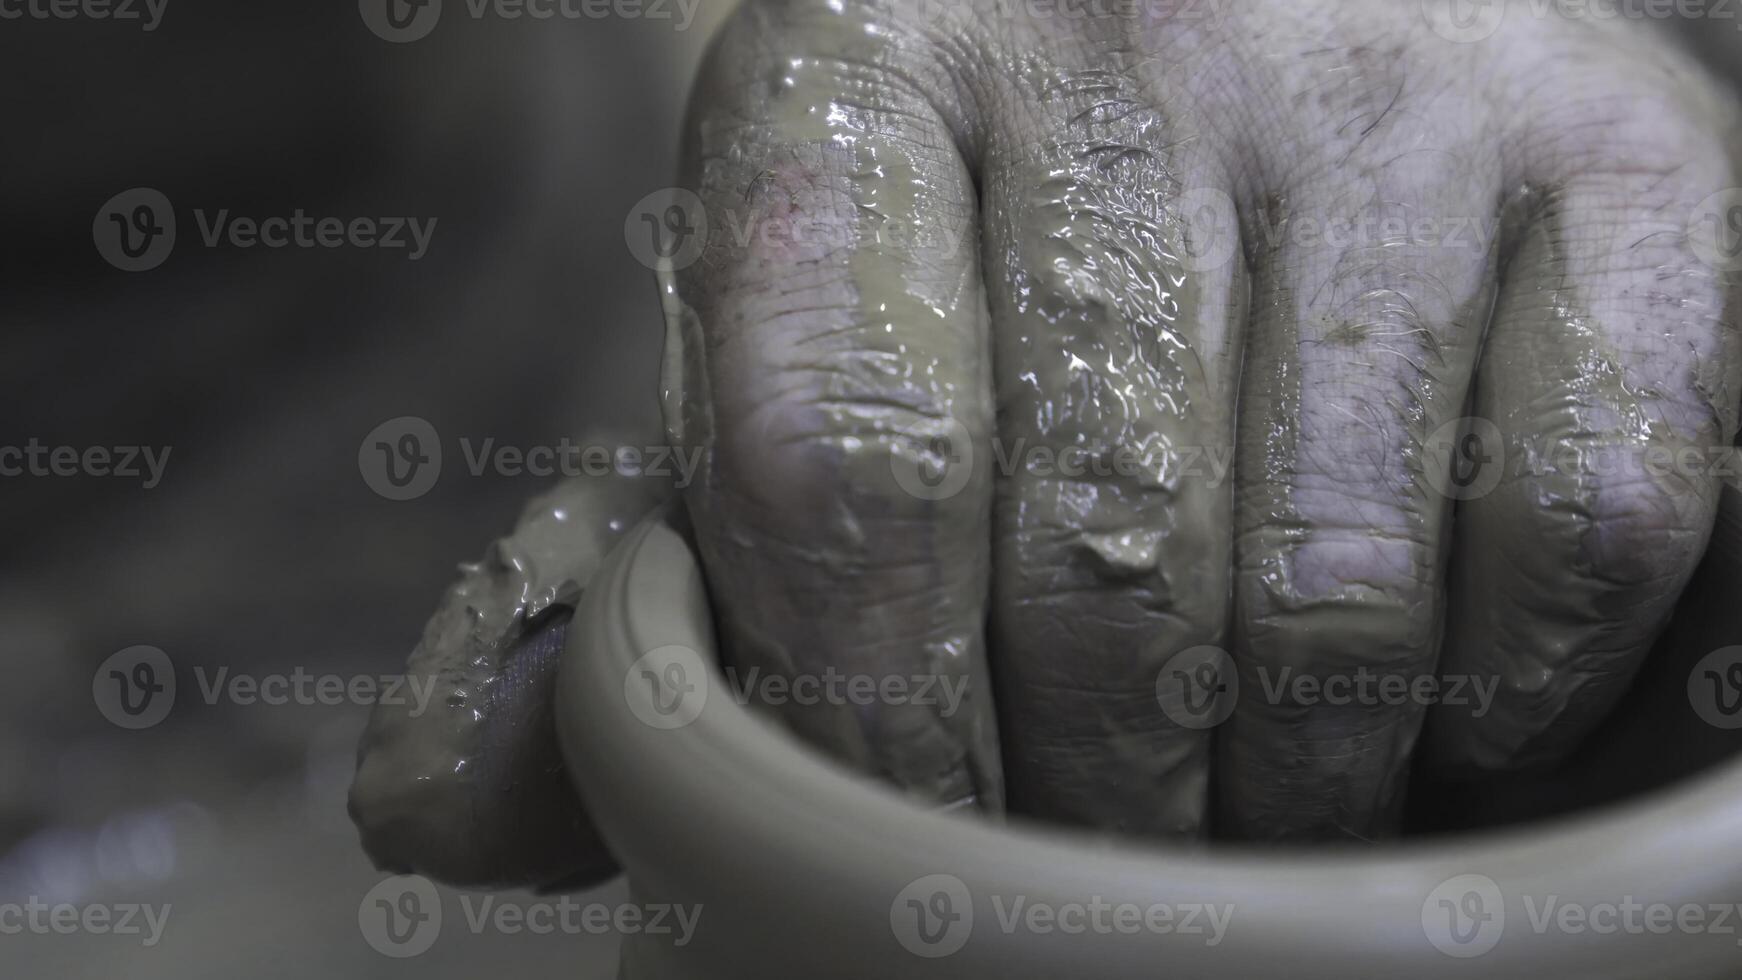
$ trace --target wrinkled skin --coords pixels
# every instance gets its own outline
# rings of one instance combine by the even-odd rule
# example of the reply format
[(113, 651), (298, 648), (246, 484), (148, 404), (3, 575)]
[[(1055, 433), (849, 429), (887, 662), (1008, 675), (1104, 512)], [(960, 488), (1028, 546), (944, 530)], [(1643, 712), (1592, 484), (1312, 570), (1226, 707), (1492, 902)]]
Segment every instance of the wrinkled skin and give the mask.
[[(990, 15), (983, 4), (789, 2), (749, 4), (722, 40), (698, 87), (686, 181), (717, 214), (838, 229), (832, 236), (722, 235), (679, 278), (690, 333), (683, 436), (707, 449), (706, 485), (689, 500), (732, 658), (769, 669), (922, 672), (942, 664), (995, 691), (998, 751), (989, 712), (793, 711), (802, 734), (940, 802), (1005, 789), (1012, 811), (1142, 834), (1197, 833), (1211, 817), (1208, 775), (1216, 771), (1215, 824), (1230, 835), (1270, 839), (1373, 838), (1389, 831), (1426, 711), (1421, 704), (1328, 704), (1277, 682), (1290, 676), (1465, 674), (1493, 684), (1491, 711), (1446, 708), (1431, 737), (1438, 764), (1488, 769), (1551, 762), (1584, 735), (1626, 685), (1705, 547), (1717, 488), (1708, 474), (1669, 479), (1596, 466), (1600, 450), (1630, 458), (1654, 446), (1727, 446), (1736, 426), (1735, 296), (1691, 248), (1684, 230), (1702, 199), (1734, 184), (1735, 108), (1671, 43), (1637, 24), (1518, 19), (1489, 41), (1460, 45), (1435, 34), (1417, 3), (1216, 4), (1213, 14), (1072, 19)], [(1506, 468), (1499, 487), (1454, 509), (1443, 478), (1458, 440), (1431, 437), (1465, 414), (1491, 420), (1515, 462), (1544, 440), (1573, 449), (1552, 471)], [(1156, 697), (1174, 655), (1205, 644), (1228, 650), (1239, 677), (1232, 717), (1217, 731), (1177, 723)], [(1082, 476), (994, 463), (1015, 445), (1135, 456), (1143, 465)], [(974, 470), (953, 497), (922, 500), (895, 478), (912, 455), (941, 475), (963, 455), (936, 433), (972, 441)], [(1190, 451), (1233, 448), (1233, 479), (1220, 482)], [(1195, 215), (1231, 200), (1240, 233)], [(1380, 225), (1337, 235), (1338, 221)]]
[[(1514, 17), (1490, 40), (1457, 44), (1433, 31), (1417, 3), (1252, 0), (1135, 17), (1043, 18), (985, 0), (752, 0), (720, 37), (696, 88), (681, 184), (699, 191), (712, 230), (707, 249), (673, 277), (667, 421), (674, 438), (705, 451), (702, 483), (686, 492), (729, 662), (766, 674), (937, 677), (967, 685), (958, 710), (916, 703), (775, 707), (805, 739), (924, 798), (1137, 834), (1279, 840), (1376, 839), (1394, 831), (1409, 763), (1465, 773), (1554, 764), (1579, 743), (1627, 687), (1706, 546), (1719, 485), (1713, 473), (1648, 467), (1653, 452), (1729, 445), (1737, 432), (1739, 292), (1698, 254), (1685, 229), (1711, 194), (1737, 185), (1742, 139), (1732, 96), (1650, 24)], [(1286, 679), (1344, 680), (1360, 673), (1397, 680), (1460, 676), (1490, 698), (1428, 708), (1429, 697), (1332, 704)], [(1204, 665), (1221, 665), (1222, 711), (1183, 711)], [(1472, 485), (1459, 457), (1471, 430), (1503, 465)], [(1047, 454), (1074, 449), (1104, 465), (1062, 474)]]
[(529, 502), (512, 532), (494, 542), (480, 561), (461, 566), (462, 576), (444, 596), (406, 667), (407, 677), (435, 693), (421, 712), (412, 698), (376, 705), (359, 747), (359, 764), (348, 802), (365, 850), (380, 869), (396, 873), (421, 873), (458, 886), (576, 888), (606, 880), (617, 872), (565, 772), (554, 729), (553, 685), (570, 618), (582, 590), (618, 538), (671, 492), (661, 480), (617, 477), (566, 481)]

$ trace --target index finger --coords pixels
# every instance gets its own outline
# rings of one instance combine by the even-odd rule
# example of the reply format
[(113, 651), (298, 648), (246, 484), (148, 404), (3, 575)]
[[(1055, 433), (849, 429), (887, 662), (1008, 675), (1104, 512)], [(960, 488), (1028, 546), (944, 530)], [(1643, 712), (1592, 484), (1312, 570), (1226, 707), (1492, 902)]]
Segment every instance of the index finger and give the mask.
[(701, 482), (687, 497), (735, 682), (816, 746), (932, 801), (1002, 807), (1002, 789), (983, 638), (991, 474), (970, 460), (987, 445), (992, 416), (985, 302), (980, 282), (973, 184), (949, 123), (928, 95), (953, 88), (908, 25), (883, 6), (805, 2), (741, 8), (703, 69), (685, 157), (712, 232), (700, 261), (679, 272), (677, 312), (690, 352), (681, 382), (683, 439), (702, 450)]

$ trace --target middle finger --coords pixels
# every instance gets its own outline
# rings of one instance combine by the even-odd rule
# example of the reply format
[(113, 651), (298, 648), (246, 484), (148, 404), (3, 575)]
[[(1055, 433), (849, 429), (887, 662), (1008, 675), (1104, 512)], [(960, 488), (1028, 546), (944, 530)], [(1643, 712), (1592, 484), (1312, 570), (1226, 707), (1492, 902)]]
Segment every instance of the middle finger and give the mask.
[[(1186, 123), (1159, 110), (1138, 81), (1121, 70), (1059, 67), (1035, 56), (1022, 64), (992, 107), (983, 173), (987, 282), (992, 319), (1000, 465), (994, 508), (993, 590), (989, 640), (1004, 738), (1008, 797), (1013, 812), (1140, 835), (1196, 834), (1207, 815), (1209, 725), (1183, 725), (1158, 702), (1157, 675), (1181, 651), (1222, 642), (1229, 602), (1231, 486), (1224, 480), (1233, 442), (1233, 401), (1244, 290), (1231, 205), (1216, 158)], [(1222, 236), (1207, 238), (1184, 227), (1183, 208), (1222, 218)]]

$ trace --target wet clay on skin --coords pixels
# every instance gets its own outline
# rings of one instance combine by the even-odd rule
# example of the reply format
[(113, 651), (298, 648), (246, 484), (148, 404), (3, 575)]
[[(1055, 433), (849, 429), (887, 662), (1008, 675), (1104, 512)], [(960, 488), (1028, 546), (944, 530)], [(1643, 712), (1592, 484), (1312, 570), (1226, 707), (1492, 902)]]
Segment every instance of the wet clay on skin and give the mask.
[[(1349, 677), (1361, 671), (1411, 684), (1435, 672), (1443, 618), (1434, 608), (1411, 605), (1399, 610), (1397, 597), (1377, 588), (1368, 594), (1358, 586), (1331, 601), (1298, 590), (1289, 551), (1313, 539), (1315, 524), (1302, 518), (1291, 501), (1303, 404), (1300, 357), (1294, 290), (1275, 282), (1263, 301), (1281, 314), (1262, 346), (1278, 352), (1261, 372), (1249, 365), (1242, 397), (1265, 407), (1266, 422), (1244, 433), (1237, 458), (1247, 525), (1264, 528), (1239, 549), (1250, 562), (1244, 582), (1250, 608), (1288, 609), (1311, 621), (1291, 627), (1276, 612), (1236, 631), (1237, 650), (1267, 648), (1261, 656), (1236, 656), (1242, 698), (1224, 731), (1218, 760), (1223, 766), (1217, 833), (1231, 838), (1272, 841), (1377, 840), (1397, 833), (1413, 753), (1428, 706), (1417, 703), (1290, 704), (1287, 693), (1299, 678)], [(1423, 541), (1435, 544), (1438, 558), (1418, 568), (1419, 584), (1437, 596), (1443, 589), (1452, 505), (1418, 477)], [(1433, 416), (1418, 411), (1408, 429), (1412, 441), (1398, 452), (1400, 470), (1440, 465), (1421, 456), (1430, 421), (1455, 418), (1456, 392), (1469, 384), (1470, 371), (1440, 367), (1431, 387), (1447, 391)], [(1491, 287), (1474, 295), (1452, 321), (1476, 336), (1487, 321), (1493, 298)], [(1313, 643), (1319, 635), (1332, 640), (1331, 651)]]
[(455, 885), (480, 887), (577, 886), (605, 879), (616, 867), (599, 841), (564, 771), (551, 720), (552, 683), (570, 615), (582, 589), (617, 538), (667, 495), (670, 488), (653, 479), (609, 477), (571, 480), (529, 503), (512, 533), (494, 543), (482, 561), (461, 566), (462, 576), (444, 596), (406, 668), (407, 676), (434, 688), (427, 705), (378, 703), (360, 746), (349, 808), (369, 855), (384, 870), (428, 875)]
[[(1306, 704), (1269, 696), (1266, 685), (1366, 669), (1409, 682), (1432, 673), (1446, 619), (1452, 506), (1425, 478), (1439, 464), (1427, 439), (1464, 412), (1497, 274), (1490, 241), (1375, 239), (1309, 246), (1251, 220), (1271, 200), (1322, 224), (1372, 212), (1399, 220), (1496, 214), (1504, 186), (1500, 99), (1458, 79), (1517, 76), (1542, 60), (1499, 46), (1446, 46), (1409, 13), (1352, 17), (1263, 7), (1246, 26), (1099, 38), (1053, 22), (1044, 40), (947, 12), (937, 27), (896, 23), (882, 5), (817, 3), (753, 6), (723, 47), (731, 53), (701, 85), (691, 170), (717, 212), (831, 228), (832, 242), (758, 237), (719, 245), (680, 278), (679, 321), (687, 324), (684, 432), (709, 450), (708, 484), (691, 501), (733, 661), (795, 676), (833, 667), (887, 675), (957, 664), (979, 699), (971, 721), (903, 708), (781, 707), (794, 728), (839, 757), (939, 801), (959, 799), (990, 770), (983, 661), (996, 682), (1013, 810), (1137, 833), (1190, 833), (1203, 822), (1204, 744), (1224, 740), (1221, 819), (1233, 837), (1373, 839), (1390, 832), (1424, 706)], [(1182, 238), (1167, 195), (1224, 185), (1247, 219), (1246, 257), (1259, 271), (1240, 409), (1239, 503), (1230, 521), (1222, 495), (1159, 467), (1106, 480), (1036, 475), (1024, 450), (1110, 452), (1226, 447), (1240, 314), (1233, 280), (1182, 274)], [(1154, 678), (1181, 647), (1222, 637), (1229, 617), (1245, 692), (1230, 726), (1213, 736), (1181, 731), (1158, 706)], [(920, 501), (889, 486), (890, 457), (937, 464), (955, 436), (986, 461), (993, 430), (1000, 436), (993, 511), (983, 465), (947, 500)], [(962, 250), (974, 244), (970, 188), (956, 147), (978, 175), (987, 311)], [(1240, 136), (1218, 147), (1227, 175), (1182, 161), (1217, 136), (1202, 118)], [(1537, 575), (1544, 588), (1591, 570), (1572, 556)], [(1264, 33), (1301, 41), (1252, 53), (1229, 39)], [(915, 37), (974, 67), (941, 74)], [(1551, 104), (1516, 113), (1535, 124), (1564, 118)], [(989, 578), (990, 648), (977, 633)], [(1238, 583), (1231, 618), (1225, 590), (1230, 563)]]
[(1177, 206), (1187, 187), (1224, 183), (1195, 131), (1164, 115), (1127, 73), (1109, 69), (1067, 68), (1028, 54), (1011, 64), (1009, 82), (985, 106), (988, 133), (981, 174), (1001, 456), (993, 525), (992, 655), (1013, 812), (1138, 836), (1194, 836), (1207, 821), (1211, 731), (1177, 723), (1158, 703), (1158, 681), (1181, 650), (1226, 643), (1234, 402), (1245, 282), (1231, 242), (1217, 262), (1215, 241), (1193, 241)]
[[(1252, 3), (1249, 22), (1158, 45), (1143, 35), (1073, 38), (1074, 23), (997, 43), (964, 3), (925, 26), (895, 23), (885, 6), (844, 1), (759, 4), (740, 18), (698, 91), (684, 183), (705, 192), (715, 240), (699, 264), (661, 278), (670, 334), (663, 399), (672, 440), (706, 450), (704, 482), (687, 497), (735, 676), (900, 678), (962, 693), (959, 703), (770, 704), (803, 737), (848, 764), (941, 805), (969, 804), (1026, 814), (1137, 835), (1192, 836), (1210, 822), (1229, 837), (1294, 840), (1372, 839), (1391, 832), (1423, 710), (1267, 703), (1259, 667), (1313, 674), (1365, 666), (1408, 680), (1429, 674), (1446, 629), (1439, 673), (1500, 678), (1500, 695), (1484, 717), (1429, 711), (1434, 763), (1488, 770), (1555, 761), (1580, 741), (1626, 686), (1704, 547), (1716, 484), (1672, 477), (1618, 484), (1575, 461), (1456, 508), (1417, 484), (1434, 466), (1423, 440), (1461, 407), (1491, 286), (1468, 260), (1429, 256), (1371, 275), (1401, 251), (1388, 240), (1327, 275), (1318, 253), (1278, 253), (1251, 216), (1273, 208), (1321, 218), (1373, 202), (1412, 213), (1484, 210), (1498, 191), (1482, 183), (1425, 207), (1409, 196), (1482, 171), (1446, 154), (1507, 142), (1427, 99), (1446, 78), (1488, 77), (1495, 46), (1432, 47), (1412, 9), (1363, 36), (1319, 10)], [(379, 865), (468, 885), (554, 885), (603, 878), (612, 866), (561, 771), (548, 716), (551, 671), (574, 597), (611, 543), (662, 491), (625, 484), (571, 485), (543, 502), (445, 597), (410, 665), (438, 685), (427, 713), (381, 705), (365, 738), (351, 808)], [(1734, 432), (1738, 357), (1701, 269), (1648, 247), (1666, 233), (1655, 225), (1614, 244), (1653, 278), (1621, 295), (1657, 304), (1660, 320), (1626, 326), (1587, 288), (1567, 255), (1607, 213), (1685, 177), (1689, 154), (1614, 197), (1542, 212), (1515, 255), (1471, 411), (1499, 425), (1508, 463), (1535, 464), (1544, 437), (1594, 454), (1726, 445)], [(1154, 683), (1184, 647), (1231, 644), (1245, 691), (1232, 722), (1211, 734), (1174, 723)], [(1194, 190), (1224, 190), (1240, 202), (1246, 254), (1216, 265), (1177, 212)], [(1534, 92), (1617, 93), (1597, 77), (1541, 86), (1536, 65), (1611, 64), (1558, 51), (1511, 69)], [(1552, 104), (1515, 113), (1565, 153), (1572, 134), (1607, 131)], [(1232, 40), (1264, 34), (1302, 39), (1300, 55), (1241, 59)], [(1206, 455), (1229, 448), (1239, 415), (1238, 507)], [(929, 494), (965, 451), (975, 462), (950, 493)], [(926, 46), (978, 66), (974, 77), (937, 67)], [(1263, 119), (1255, 91), (1292, 93)], [(1248, 261), (1257, 272), (1244, 369)], [(1248, 140), (1218, 145), (1205, 117)], [(1207, 816), (1213, 742), (1219, 808)], [(1057, 473), (1064, 459), (1111, 473)], [(1397, 167), (1411, 180), (1361, 183)], [(1350, 511), (1378, 500), (1383, 521)]]
[[(1673, 460), (1682, 451), (1728, 443), (1718, 399), (1733, 391), (1723, 357), (1698, 361), (1692, 388), (1714, 399), (1706, 425), (1693, 432), (1677, 431), (1651, 403), (1662, 393), (1643, 390), (1610, 340), (1567, 265), (1563, 204), (1553, 195), (1537, 191), (1521, 204), (1528, 225), (1508, 266), (1508, 292), (1496, 312), (1497, 331), (1476, 386), (1475, 416), (1492, 421), (1502, 437), (1500, 480), (1493, 493), (1459, 504), (1460, 542), (1452, 585), (1454, 601), (1475, 615), (1449, 622), (1441, 673), (1498, 678), (1498, 696), (1487, 715), (1449, 705), (1437, 709), (1431, 723), (1435, 754), (1440, 763), (1477, 771), (1524, 768), (1560, 762), (1604, 717), (1631, 683), (1706, 545), (1719, 487), (1708, 475), (1649, 465), (1648, 451)], [(1614, 563), (1616, 519), (1643, 518), (1654, 529), (1652, 551)], [(1607, 557), (1614, 572), (1596, 573), (1594, 566)], [(1530, 571), (1521, 587), (1513, 573), (1519, 567)], [(1644, 514), (1617, 513), (1630, 505), (1644, 508)]]
[(702, 188), (714, 233), (700, 263), (679, 272), (675, 312), (690, 328), (675, 362), (685, 367), (679, 416), (685, 440), (703, 449), (703, 485), (687, 496), (722, 630), (724, 656), (740, 678), (776, 676), (783, 684), (899, 680), (905, 694), (870, 699), (765, 697), (768, 687), (749, 686), (800, 735), (842, 760), (942, 805), (977, 800), (989, 813), (1003, 810), (1003, 790), (983, 636), (990, 481), (986, 466), (967, 466), (963, 484), (932, 496), (923, 482), (900, 483), (896, 472), (941, 473), (958, 452), (984, 452), (991, 410), (985, 321), (970, 184), (952, 137), (902, 72), (910, 54), (878, 12), (855, 3), (833, 13), (819, 6), (747, 9), (700, 82), (685, 184)]
[(1451, 502), (1430, 484), (1430, 435), (1463, 415), (1494, 290), (1493, 245), (1482, 234), (1421, 233), (1422, 221), (1469, 215), (1476, 228), (1499, 211), (1504, 172), (1497, 142), (1485, 132), (1485, 101), (1479, 86), (1423, 81), (1436, 58), (1457, 69), (1464, 51), (1413, 38), (1405, 25), (1353, 18), (1333, 46), (1304, 48), (1251, 69), (1248, 85), (1280, 97), (1251, 99), (1236, 160), (1247, 162), (1237, 195), (1255, 284), (1240, 397), (1236, 478), (1233, 658), (1239, 682), (1237, 705), (1219, 733), (1217, 834), (1250, 841), (1371, 841), (1394, 834), (1410, 757), (1426, 707), (1416, 699), (1346, 696), (1359, 677), (1412, 685), (1432, 674), (1439, 646)]

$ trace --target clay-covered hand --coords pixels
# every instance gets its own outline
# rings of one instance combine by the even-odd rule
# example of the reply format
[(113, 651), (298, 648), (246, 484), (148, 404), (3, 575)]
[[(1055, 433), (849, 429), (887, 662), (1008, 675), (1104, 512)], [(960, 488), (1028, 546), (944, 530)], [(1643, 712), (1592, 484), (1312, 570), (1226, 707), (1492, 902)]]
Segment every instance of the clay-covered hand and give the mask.
[(578, 889), (613, 876), (617, 870), (567, 776), (555, 733), (552, 691), (574, 606), (613, 544), (671, 492), (664, 480), (614, 475), (570, 479), (529, 502), (512, 532), (492, 543), (482, 560), (462, 566), (460, 579), (442, 597), (406, 667), (408, 677), (434, 694), (426, 700), (385, 699), (375, 706), (362, 742), (348, 807), (368, 854), (383, 871), (426, 875), (460, 887)]
[(708, 244), (675, 272), (672, 433), (704, 453), (703, 480), (687, 494), (728, 659), (739, 681), (818, 746), (941, 805), (960, 802), (1141, 835), (1225, 833), (1267, 839), (1373, 838), (1389, 832), (1429, 703), (1433, 764), (1487, 770), (1554, 762), (1597, 723), (1634, 675), (1706, 545), (1719, 481), (1699, 463), (1736, 433), (1738, 304), (1725, 244), (1739, 135), (1732, 99), (1651, 25), (1513, 13), (1486, 39), (1430, 5), (1376, 0), (1030, 4), (979, 0), (749, 0), (718, 41), (698, 83), (688, 130), (684, 186), (698, 190)]

